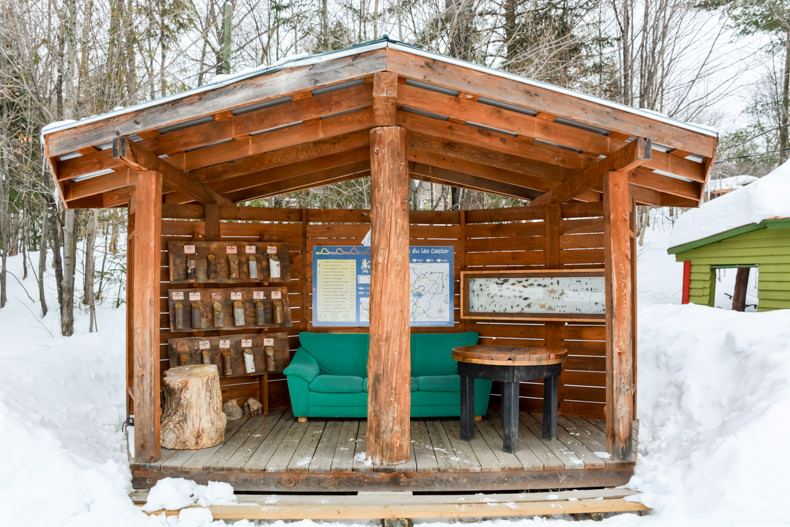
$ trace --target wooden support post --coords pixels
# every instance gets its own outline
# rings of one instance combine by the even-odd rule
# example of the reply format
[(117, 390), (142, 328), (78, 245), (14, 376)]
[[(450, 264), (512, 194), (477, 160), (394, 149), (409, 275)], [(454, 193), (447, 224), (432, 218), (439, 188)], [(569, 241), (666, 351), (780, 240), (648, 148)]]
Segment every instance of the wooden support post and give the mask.
[[(545, 205), (544, 221), (545, 231), (545, 267), (548, 269), (559, 269), (561, 266), (561, 260), (560, 237), (562, 217), (561, 206), (559, 203), (549, 203)], [(563, 346), (562, 332), (563, 322), (545, 322), (545, 329), (546, 335), (545, 340), (546, 346), (550, 348), (559, 348)], [(551, 386), (552, 394), (556, 389), (558, 394), (560, 384), (558, 379), (554, 379), (553, 384)], [(546, 411), (547, 407), (547, 402), (544, 398), (544, 422), (548, 417)], [(548, 392), (544, 389), (544, 394)], [(556, 402), (554, 408), (557, 408)]]
[(127, 303), (126, 310), (126, 374), (127, 384), (126, 388), (127, 398), (127, 418), (134, 414), (133, 394), (134, 380), (134, 340), (133, 336), (134, 330), (134, 322), (133, 318), (134, 310), (134, 300), (133, 295), (134, 289), (134, 257), (135, 207), (135, 200), (133, 199), (129, 202), (127, 221), (127, 259), (126, 282), (126, 299)]
[(137, 173), (134, 197), (135, 222), (133, 254), (134, 290), (132, 294), (134, 377), (133, 381), (135, 409), (135, 457), (138, 462), (152, 462), (160, 457), (160, 409), (159, 326), (159, 288), (160, 264), (162, 188), (162, 174), (154, 171), (141, 171)]
[(220, 206), (215, 204), (204, 204), (205, 240), (207, 241), (220, 241)]
[(409, 215), (408, 168), (406, 158), (406, 130), (399, 127), (378, 127), (371, 130), (371, 242), (370, 338), (368, 368), (368, 405), (367, 452), (375, 465), (388, 465), (408, 461), (410, 456), (410, 352), (409, 271)]
[(628, 459), (631, 453), (632, 423), (634, 416), (634, 348), (631, 335), (634, 329), (632, 269), (633, 261), (630, 218), (631, 204), (629, 193), (628, 176), (627, 172), (611, 172), (604, 177), (605, 265), (606, 305), (606, 426), (607, 448), (616, 460)]

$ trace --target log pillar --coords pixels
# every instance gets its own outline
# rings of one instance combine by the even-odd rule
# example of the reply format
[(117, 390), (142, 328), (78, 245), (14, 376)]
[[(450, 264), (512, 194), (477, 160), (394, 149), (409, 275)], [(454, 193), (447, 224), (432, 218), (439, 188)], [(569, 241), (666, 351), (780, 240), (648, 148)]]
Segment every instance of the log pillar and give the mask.
[(632, 424), (634, 417), (634, 407), (635, 381), (634, 377), (635, 347), (632, 340), (635, 319), (633, 313), (634, 294), (632, 276), (632, 268), (634, 257), (632, 250), (630, 213), (631, 209), (627, 172), (610, 172), (604, 178), (603, 187), (605, 230), (606, 340), (606, 427), (607, 449), (617, 461), (631, 457)]
[(132, 338), (134, 370), (133, 375), (133, 391), (135, 418), (135, 459), (139, 462), (152, 462), (159, 458), (161, 450), (160, 443), (160, 408), (159, 327), (159, 285), (162, 207), (162, 174), (154, 171), (138, 171), (136, 177), (136, 185), (133, 197), (134, 223), (132, 266), (134, 276), (132, 298), (133, 334)]
[(400, 127), (386, 126), (371, 129), (371, 237), (370, 336), (368, 367), (368, 402), (367, 453), (375, 465), (388, 465), (408, 461), (410, 456), (410, 351), (409, 272), (409, 184), (406, 154), (406, 130)]

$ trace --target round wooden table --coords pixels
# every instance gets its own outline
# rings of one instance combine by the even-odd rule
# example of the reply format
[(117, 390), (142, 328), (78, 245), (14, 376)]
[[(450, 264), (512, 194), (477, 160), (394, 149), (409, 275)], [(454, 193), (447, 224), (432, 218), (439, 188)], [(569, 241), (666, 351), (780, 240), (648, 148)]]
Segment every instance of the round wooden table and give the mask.
[(544, 378), (543, 438), (548, 440), (556, 438), (559, 377), (563, 360), (567, 355), (567, 350), (562, 348), (480, 345), (455, 347), (452, 352), (452, 358), (458, 361), (458, 370), (461, 380), (461, 438), (467, 440), (474, 438), (474, 377), (499, 381), (503, 383), (503, 451), (513, 453), (517, 450), (519, 414), (519, 382)]

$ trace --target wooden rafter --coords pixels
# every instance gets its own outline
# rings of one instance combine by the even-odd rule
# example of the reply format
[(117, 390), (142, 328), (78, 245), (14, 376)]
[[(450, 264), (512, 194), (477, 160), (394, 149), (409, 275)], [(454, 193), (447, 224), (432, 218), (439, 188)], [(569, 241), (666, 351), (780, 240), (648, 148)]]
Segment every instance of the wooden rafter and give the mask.
[(528, 107), (539, 112), (549, 112), (553, 115), (566, 116), (578, 121), (605, 129), (620, 132), (628, 136), (646, 137), (671, 147), (689, 151), (710, 158), (715, 154), (716, 136), (701, 133), (651, 118), (645, 115), (596, 103), (573, 95), (526, 83), (458, 65), (429, 59), (400, 50), (387, 49), (388, 69), (398, 72), (401, 76), (435, 84), (509, 103)]
[(112, 118), (113, 125), (108, 127), (106, 122), (99, 120), (83, 124), (77, 129), (68, 129), (47, 134), (48, 153), (50, 157), (56, 157), (87, 146), (109, 143), (118, 135), (125, 136), (190, 120), (205, 115), (236, 108), (276, 98), (287, 94), (367, 76), (386, 69), (386, 55), (383, 49), (322, 61), (302, 67), (292, 68), (287, 67), (261, 75), (238, 81), (232, 84), (192, 94), (186, 97), (120, 114)]
[(578, 170), (593, 162), (593, 159), (569, 150), (538, 143), (531, 139), (510, 136), (506, 134), (481, 127), (455, 123), (404, 111), (398, 111), (398, 124), (411, 132), (415, 131), (452, 141), (474, 145), (494, 151), (517, 156), (536, 162), (537, 166), (558, 167), (562, 169)]
[(216, 192), (208, 186), (193, 179), (188, 175), (150, 152), (139, 147), (124, 137), (113, 139), (113, 156), (120, 160), (130, 168), (136, 171), (152, 170), (161, 173), (165, 185), (184, 193), (203, 203), (212, 203), (222, 205), (234, 205), (231, 201)]
[(541, 193), (540, 192), (513, 185), (482, 178), (466, 174), (419, 163), (410, 163), (410, 174), (412, 178), (429, 182), (455, 186), (472, 190), (499, 194), (520, 199), (532, 199)]
[(582, 192), (591, 189), (600, 189), (605, 175), (612, 171), (629, 172), (651, 157), (651, 145), (649, 140), (638, 138), (607, 157), (584, 169), (581, 174), (571, 177), (536, 199), (531, 203), (535, 206), (543, 205), (549, 203), (562, 203), (574, 198)]
[[(316, 119), (370, 106), (372, 102), (370, 85), (360, 85), (288, 102), (236, 115), (227, 110), (213, 115), (215, 120), (163, 134), (155, 130), (148, 133), (146, 138), (139, 142), (140, 146), (159, 155), (166, 154), (172, 156), (207, 145), (215, 144), (232, 139), (246, 138), (251, 134), (269, 129), (275, 129), (295, 123)], [(81, 175), (115, 166), (113, 162), (111, 149), (98, 151), (92, 148), (82, 156), (60, 162), (58, 173), (59, 180), (68, 180)], [(266, 144), (272, 144), (272, 149), (288, 145), (282, 143), (289, 140), (289, 134), (269, 132), (266, 136)], [(309, 133), (305, 130), (301, 130), (304, 135)]]
[(369, 145), (369, 131), (360, 131), (304, 143), (251, 156), (231, 162), (196, 170), (190, 173), (195, 179), (211, 184), (224, 180), (231, 180), (238, 177), (243, 177), (253, 174), (250, 179), (258, 179), (257, 173), (272, 168), (284, 166), (324, 156), (352, 150)]

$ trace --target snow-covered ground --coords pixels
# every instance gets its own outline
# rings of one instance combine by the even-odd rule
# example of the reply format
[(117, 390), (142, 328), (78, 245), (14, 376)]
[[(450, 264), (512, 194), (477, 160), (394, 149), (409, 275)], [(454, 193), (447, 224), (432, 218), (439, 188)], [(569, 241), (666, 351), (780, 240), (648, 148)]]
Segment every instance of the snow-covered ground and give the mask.
[[(639, 251), (639, 300), (638, 415), (640, 419), (639, 461), (629, 486), (643, 492), (639, 499), (655, 509), (649, 516), (621, 515), (606, 519), (603, 524), (613, 526), (723, 526), (733, 525), (787, 526), (790, 521), (784, 502), (790, 487), (790, 457), (785, 449), (790, 435), (790, 311), (766, 313), (739, 313), (691, 305), (679, 306), (682, 267), (666, 254), (668, 233), (652, 231)], [(9, 277), (9, 304), (0, 314), (0, 526), (71, 526), (225, 525), (196, 510), (179, 518), (148, 517), (129, 502), (130, 479), (121, 424), (124, 417), (124, 311), (105, 308), (98, 310), (100, 333), (87, 334), (87, 316), (79, 315), (75, 337), (60, 338), (58, 315), (54, 311), (42, 320), (38, 305), (27, 296), (37, 297), (34, 277), (21, 284)], [(165, 501), (181, 494), (206, 499), (214, 495), (227, 500), (226, 489), (173, 482), (157, 499)], [(493, 525), (544, 523), (543, 519), (484, 522)], [(21, 279), (21, 258), (11, 258), (10, 271)], [(49, 306), (56, 306), (55, 291), (51, 290)], [(557, 523), (579, 525), (561, 518)], [(242, 527), (251, 523), (244, 521), (233, 524)]]

